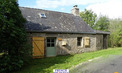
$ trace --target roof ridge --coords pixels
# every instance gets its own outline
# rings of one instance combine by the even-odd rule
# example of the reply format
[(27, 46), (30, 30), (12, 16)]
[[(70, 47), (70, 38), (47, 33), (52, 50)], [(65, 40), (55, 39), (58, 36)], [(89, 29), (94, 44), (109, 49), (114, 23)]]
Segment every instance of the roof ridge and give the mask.
[(74, 14), (62, 12), (49, 10), (41, 9), (37, 8), (25, 7), (18, 7), (21, 8), (25, 8), (30, 9), (41, 10), (53, 12), (62, 13), (72, 15)]

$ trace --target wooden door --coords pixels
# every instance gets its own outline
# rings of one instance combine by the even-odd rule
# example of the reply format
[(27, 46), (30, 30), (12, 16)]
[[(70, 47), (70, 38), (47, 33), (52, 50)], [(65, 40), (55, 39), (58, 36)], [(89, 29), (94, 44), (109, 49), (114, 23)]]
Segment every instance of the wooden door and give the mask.
[(33, 37), (33, 43), (32, 41), (33, 45), (33, 58), (43, 58), (44, 56), (44, 38), (42, 37)]
[(47, 42), (46, 51), (46, 56), (49, 57), (56, 56), (56, 38), (50, 37), (48, 37), (46, 41)]

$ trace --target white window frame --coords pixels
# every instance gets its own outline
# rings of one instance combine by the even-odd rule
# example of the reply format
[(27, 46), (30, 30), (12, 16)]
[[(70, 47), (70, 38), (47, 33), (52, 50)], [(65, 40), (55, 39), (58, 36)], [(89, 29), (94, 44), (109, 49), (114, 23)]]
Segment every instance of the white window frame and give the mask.
[[(40, 13), (39, 12), (39, 16), (42, 18), (46, 18), (46, 17), (45, 13)], [(44, 16), (41, 15), (43, 14)]]

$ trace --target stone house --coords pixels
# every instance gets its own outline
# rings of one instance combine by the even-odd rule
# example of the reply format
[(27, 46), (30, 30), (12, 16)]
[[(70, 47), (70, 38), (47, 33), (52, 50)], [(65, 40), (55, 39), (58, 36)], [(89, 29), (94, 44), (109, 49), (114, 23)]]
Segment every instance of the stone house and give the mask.
[(50, 57), (60, 55), (73, 54), (85, 52), (94, 51), (101, 49), (106, 49), (108, 46), (108, 35), (110, 34), (109, 32), (99, 31), (94, 30), (91, 28), (80, 18), (79, 13), (79, 7), (78, 9), (75, 5), (71, 11), (71, 15), (70, 13), (65, 13), (61, 12), (51, 11), (39, 9), (32, 8), (20, 7), (20, 9), (22, 13), (22, 15), (26, 18), (27, 22), (25, 25), (25, 27), (27, 31), (29, 42), (31, 42), (31, 43), (33, 47), (33, 57), (35, 58)]

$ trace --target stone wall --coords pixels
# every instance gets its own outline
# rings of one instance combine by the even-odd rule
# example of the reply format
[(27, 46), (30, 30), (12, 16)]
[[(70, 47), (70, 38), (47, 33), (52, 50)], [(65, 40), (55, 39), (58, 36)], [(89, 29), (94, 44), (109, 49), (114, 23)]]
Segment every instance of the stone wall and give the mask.
[(96, 37), (96, 47), (98, 50), (103, 49), (103, 35), (101, 34), (97, 34)]
[[(102, 42), (103, 36), (101, 35), (97, 35), (83, 34), (57, 34), (43, 33), (28, 33), (28, 37), (30, 38), (30, 41), (32, 37), (44, 37), (45, 39), (45, 50), (46, 48), (46, 37), (56, 37), (57, 39), (56, 38), (56, 47), (57, 55), (61, 55), (72, 54), (86, 52), (92, 51), (96, 51), (98, 49), (102, 49), (103, 48), (102, 45), (103, 43)], [(86, 48), (85, 46), (81, 47), (82, 46), (77, 46), (77, 37), (82, 37), (83, 39), (83, 43), (84, 41), (84, 37), (89, 37), (90, 39), (90, 47), (88, 47)], [(63, 46), (62, 43), (64, 40), (67, 44)], [(59, 38), (61, 38), (61, 40), (57, 40)], [(45, 51), (46, 53), (46, 50)]]

